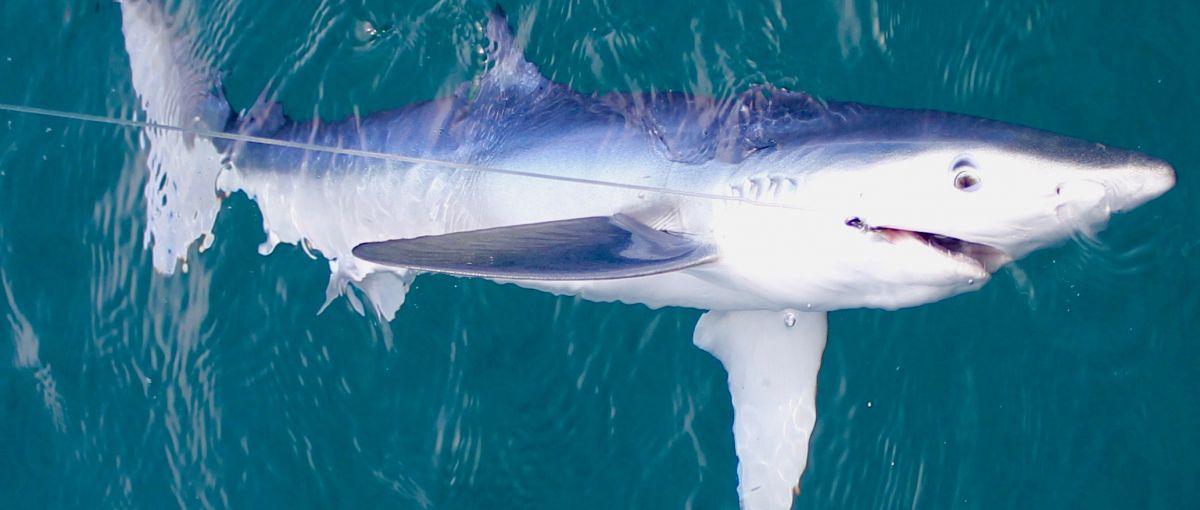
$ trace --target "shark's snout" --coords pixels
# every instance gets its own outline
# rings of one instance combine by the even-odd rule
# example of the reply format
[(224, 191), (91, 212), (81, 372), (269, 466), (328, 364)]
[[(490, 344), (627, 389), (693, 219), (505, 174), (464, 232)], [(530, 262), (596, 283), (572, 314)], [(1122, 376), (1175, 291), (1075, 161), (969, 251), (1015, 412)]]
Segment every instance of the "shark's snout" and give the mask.
[(1105, 216), (1111, 213), (1128, 211), (1160, 196), (1173, 187), (1175, 182), (1175, 172), (1171, 165), (1162, 160), (1143, 156), (1117, 167), (1089, 170), (1078, 178), (1066, 180), (1058, 185), (1056, 191), (1063, 207), (1074, 209), (1102, 209)]
[(1123, 167), (1105, 171), (1106, 175), (1101, 181), (1106, 186), (1110, 206), (1113, 212), (1128, 211), (1162, 195), (1174, 186), (1176, 180), (1174, 168), (1165, 161), (1148, 157), (1142, 157)]
[(1173, 187), (1176, 181), (1176, 176), (1173, 167), (1165, 161), (1152, 158), (1145, 158), (1144, 162), (1132, 168), (1129, 173), (1131, 177), (1120, 181), (1118, 193), (1124, 192), (1127, 201), (1117, 210), (1129, 210), (1162, 195)]

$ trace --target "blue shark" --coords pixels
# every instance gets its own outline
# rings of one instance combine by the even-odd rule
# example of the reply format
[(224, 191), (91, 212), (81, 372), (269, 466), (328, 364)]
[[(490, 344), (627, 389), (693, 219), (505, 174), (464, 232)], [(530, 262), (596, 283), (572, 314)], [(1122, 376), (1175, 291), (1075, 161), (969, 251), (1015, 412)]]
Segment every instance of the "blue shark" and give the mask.
[(175, 130), (148, 129), (147, 240), (159, 272), (175, 272), (199, 238), (206, 248), (221, 196), (241, 191), (258, 203), (268, 238), (264, 254), (280, 243), (299, 244), (330, 262), (329, 300), (344, 294), (360, 312), (364, 306), (347, 288), (357, 287), (380, 316), (391, 319), (416, 275), (429, 272), (474, 277), (593, 300), (706, 310), (695, 326), (694, 344), (718, 357), (728, 373), (741, 505), (753, 509), (789, 508), (807, 463), (809, 441), (816, 418), (817, 377), (827, 336), (827, 312), (853, 308), (897, 309), (925, 304), (981, 288), (999, 268), (1033, 251), (1103, 227), (1112, 214), (1132, 209), (1168, 191), (1176, 181), (1171, 165), (1152, 157), (1020, 126), (958, 114), (823, 101), (802, 93), (761, 85), (725, 99), (670, 93), (581, 94), (547, 79), (521, 53), (500, 10), (488, 17), (488, 69), (447, 97), (334, 123), (292, 122), (278, 105), (263, 101), (246, 112), (234, 112), (221, 93), (219, 72), (200, 58), (190, 31), (155, 1), (125, 0), (121, 7), (134, 87), (150, 122), (230, 135), (209, 138)]

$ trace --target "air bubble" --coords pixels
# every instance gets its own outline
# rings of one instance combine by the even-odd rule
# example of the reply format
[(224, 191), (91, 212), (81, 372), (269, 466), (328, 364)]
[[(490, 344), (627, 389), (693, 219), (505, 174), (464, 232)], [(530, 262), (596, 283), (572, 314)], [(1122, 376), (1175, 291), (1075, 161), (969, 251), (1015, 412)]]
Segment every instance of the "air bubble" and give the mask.
[(371, 21), (367, 20), (363, 20), (356, 23), (354, 29), (354, 37), (361, 43), (367, 43), (372, 41), (379, 35), (379, 31)]
[(791, 312), (787, 312), (784, 318), (784, 322), (787, 327), (793, 327), (797, 321), (795, 314)]

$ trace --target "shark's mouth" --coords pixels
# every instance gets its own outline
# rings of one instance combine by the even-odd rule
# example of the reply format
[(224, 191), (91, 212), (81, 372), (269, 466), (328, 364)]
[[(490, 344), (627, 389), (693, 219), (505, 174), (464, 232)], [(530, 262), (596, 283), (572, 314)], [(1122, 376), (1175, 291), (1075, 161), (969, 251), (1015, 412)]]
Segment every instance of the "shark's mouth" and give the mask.
[(953, 259), (972, 263), (987, 273), (991, 273), (1012, 260), (1010, 256), (1002, 250), (988, 245), (970, 242), (957, 238), (938, 234), (885, 227), (871, 227), (870, 231), (875, 232), (891, 242), (897, 242), (913, 238)]
[(976, 243), (953, 237), (934, 233), (885, 227), (868, 226), (856, 217), (847, 221), (847, 225), (854, 227), (867, 232), (878, 234), (888, 241), (894, 243), (909, 241), (917, 241), (951, 259), (971, 264), (988, 273), (992, 273), (1004, 265), (1012, 261), (1012, 257), (1005, 251), (985, 244)]

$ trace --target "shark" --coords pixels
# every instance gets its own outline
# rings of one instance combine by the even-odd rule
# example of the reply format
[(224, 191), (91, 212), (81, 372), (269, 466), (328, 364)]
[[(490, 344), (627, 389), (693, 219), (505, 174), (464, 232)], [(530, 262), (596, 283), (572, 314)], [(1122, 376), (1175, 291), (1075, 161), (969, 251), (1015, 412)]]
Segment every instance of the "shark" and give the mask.
[(362, 313), (360, 293), (379, 316), (391, 320), (417, 274), (437, 273), (486, 279), (589, 300), (705, 310), (694, 328), (694, 344), (719, 359), (729, 376), (740, 505), (748, 509), (789, 509), (805, 468), (816, 415), (817, 376), (827, 338), (827, 312), (861, 307), (891, 309), (919, 306), (982, 288), (999, 268), (1032, 252), (1103, 228), (1112, 214), (1130, 210), (1167, 192), (1175, 182), (1174, 169), (1158, 158), (998, 121), (939, 111), (897, 109), (834, 101), (764, 85), (722, 99), (676, 93), (580, 94), (543, 76), (524, 56), (501, 9), (487, 16), (487, 65), (481, 76), (444, 97), (338, 122), (292, 121), (270, 100), (236, 113), (222, 94), (220, 72), (204, 59), (192, 26), (154, 0), (123, 0), (121, 20), (134, 88), (149, 122), (146, 241), (157, 269), (165, 274), (185, 266), (189, 250), (212, 243), (211, 229), (221, 198), (240, 191), (255, 201), (262, 214), (268, 254), (278, 243), (293, 243), (328, 260), (331, 273), (327, 302), (343, 295)]

